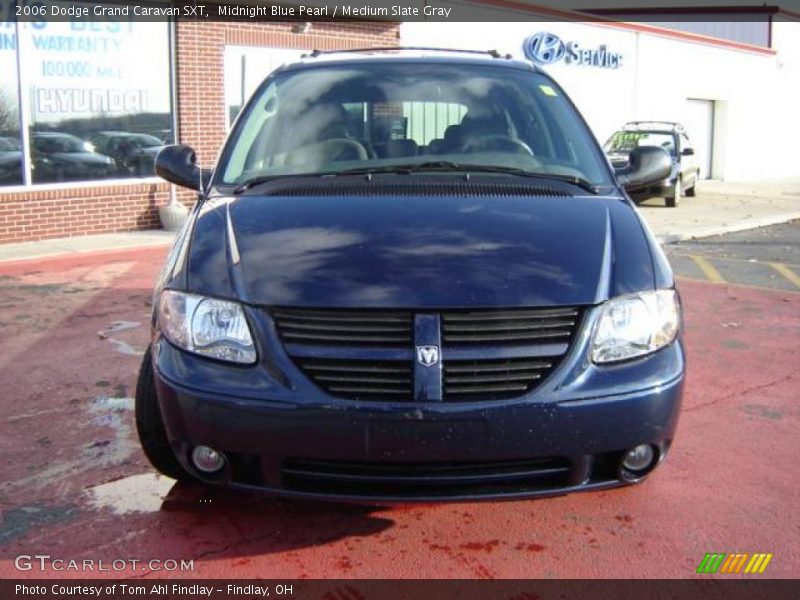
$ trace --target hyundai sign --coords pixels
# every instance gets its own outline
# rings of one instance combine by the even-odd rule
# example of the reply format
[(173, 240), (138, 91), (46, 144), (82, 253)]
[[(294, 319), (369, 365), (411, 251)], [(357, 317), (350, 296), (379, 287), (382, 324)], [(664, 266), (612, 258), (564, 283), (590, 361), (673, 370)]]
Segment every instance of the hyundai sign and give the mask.
[(622, 66), (623, 57), (621, 53), (612, 52), (604, 45), (594, 48), (584, 48), (576, 41), (569, 41), (565, 42), (556, 35), (548, 32), (539, 32), (528, 37), (523, 44), (524, 55), (530, 60), (541, 65), (548, 65), (556, 63), (563, 59), (566, 64), (612, 69), (616, 69)]

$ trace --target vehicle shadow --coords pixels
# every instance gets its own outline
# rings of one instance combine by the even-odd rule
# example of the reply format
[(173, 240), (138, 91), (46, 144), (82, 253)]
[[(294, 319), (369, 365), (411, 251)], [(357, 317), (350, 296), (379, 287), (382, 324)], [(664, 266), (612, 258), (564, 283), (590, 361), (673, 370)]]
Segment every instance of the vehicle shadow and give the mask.
[(395, 526), (392, 519), (374, 514), (384, 507), (277, 498), (259, 493), (211, 487), (198, 483), (176, 482), (164, 498), (159, 511), (147, 518), (155, 528), (147, 527), (142, 532), (144, 545), (152, 549), (156, 542), (147, 539), (156, 533), (162, 540), (161, 546), (169, 556), (206, 559), (241, 558), (282, 552), (323, 545), (349, 538), (355, 539), (376, 536)]
[(640, 201), (636, 201), (635, 203), (638, 208), (657, 209), (666, 209), (668, 208), (665, 203), (664, 198), (659, 197), (657, 198), (651, 198), (646, 200)]
[[(379, 535), (394, 525), (393, 520), (375, 515), (375, 508), (277, 500), (258, 494), (212, 488), (157, 479), (142, 452), (136, 436), (133, 403), (136, 375), (148, 340), (152, 285), (167, 248), (119, 252), (108, 256), (63, 257), (0, 267), (0, 408), (5, 413), (0, 425), (0, 495), (4, 517), (0, 521), (0, 556), (12, 556), (30, 546), (62, 548), (67, 556), (78, 558), (152, 557), (214, 562), (217, 557), (245, 558)], [(99, 502), (104, 489), (112, 496)], [(206, 575), (205, 566), (197, 574)]]

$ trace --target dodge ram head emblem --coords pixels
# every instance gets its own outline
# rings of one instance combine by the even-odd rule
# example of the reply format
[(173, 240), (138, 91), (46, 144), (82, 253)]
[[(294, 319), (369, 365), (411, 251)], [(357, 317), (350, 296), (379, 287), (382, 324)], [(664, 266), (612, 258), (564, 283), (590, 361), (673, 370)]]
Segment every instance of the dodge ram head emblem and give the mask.
[(417, 346), (417, 359), (420, 364), (428, 367), (436, 365), (439, 361), (439, 346)]

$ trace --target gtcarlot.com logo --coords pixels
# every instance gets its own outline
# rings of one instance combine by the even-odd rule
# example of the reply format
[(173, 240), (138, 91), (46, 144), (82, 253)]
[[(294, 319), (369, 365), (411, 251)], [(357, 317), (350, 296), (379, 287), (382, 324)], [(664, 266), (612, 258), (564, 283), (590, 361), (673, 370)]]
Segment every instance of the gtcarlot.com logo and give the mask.
[(54, 558), (50, 555), (43, 554), (35, 555), (19, 555), (15, 557), (14, 564), (16, 569), (20, 571), (93, 572), (117, 572), (130, 570), (149, 571), (194, 571), (194, 560), (158, 559), (143, 560), (139, 559), (115, 559), (111, 560), (97, 559), (72, 559)]

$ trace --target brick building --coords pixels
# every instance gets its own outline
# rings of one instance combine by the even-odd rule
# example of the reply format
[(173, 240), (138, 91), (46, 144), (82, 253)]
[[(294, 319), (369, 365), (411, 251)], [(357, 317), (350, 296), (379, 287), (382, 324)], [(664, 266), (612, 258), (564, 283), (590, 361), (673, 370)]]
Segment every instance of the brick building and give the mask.
[[(174, 23), (10, 23), (0, 30), (0, 209), (0, 243), (160, 227), (157, 208), (169, 201), (170, 186), (152, 175), (152, 158), (159, 145), (177, 140), (195, 147), (200, 164), (212, 165), (242, 98), (276, 65), (304, 50), (398, 45), (399, 25), (392, 23), (276, 23), (178, 20)], [(192, 193), (178, 192), (180, 200), (189, 205), (194, 201)], [(13, 5), (9, 0), (0, 0), (0, 16)]]
[[(682, 122), (690, 133), (703, 178), (748, 181), (796, 181), (799, 174), (793, 146), (800, 133), (795, 104), (800, 77), (800, 15), (768, 6), (744, 17), (735, 10), (729, 22), (717, 13), (704, 21), (671, 8), (662, 15), (616, 15), (636, 22), (586, 20), (586, 14), (538, 7), (529, 0), (480, 0), (500, 22), (343, 22), (286, 23), (247, 21), (83, 21), (13, 22), (9, 17), (13, 0), (0, 1), (0, 243), (160, 227), (158, 209), (175, 193), (187, 206), (196, 200), (192, 192), (177, 190), (153, 176), (153, 159), (160, 146), (178, 141), (195, 147), (201, 166), (212, 165), (236, 113), (266, 75), (281, 63), (293, 60), (306, 51), (404, 45), (485, 50), (489, 47), (538, 64), (551, 73), (568, 92), (601, 142), (630, 120), (667, 120)], [(411, 106), (406, 115), (408, 134), (424, 145), (464, 113), (428, 115), (426, 106)], [(380, 107), (389, 115), (399, 114), (400, 107)], [(612, 62), (590, 59), (602, 55)], [(678, 64), (680, 77), (671, 77)]]

